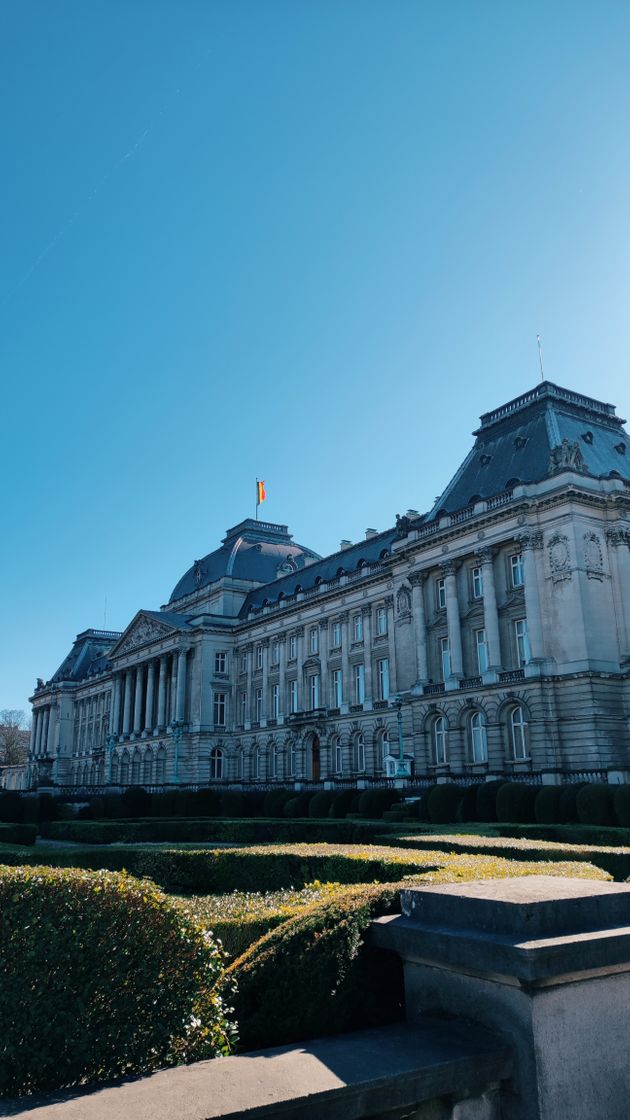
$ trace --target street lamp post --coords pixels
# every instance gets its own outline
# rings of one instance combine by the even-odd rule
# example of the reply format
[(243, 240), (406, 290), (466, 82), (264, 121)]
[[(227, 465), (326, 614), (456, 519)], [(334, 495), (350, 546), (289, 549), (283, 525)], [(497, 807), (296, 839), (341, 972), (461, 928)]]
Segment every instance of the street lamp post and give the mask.
[(174, 745), (174, 756), (173, 779), (174, 783), (179, 783), (179, 763), (180, 745), (183, 733), (184, 721), (180, 720), (174, 720), (171, 725), (172, 733), (172, 738)]
[(401, 696), (397, 696), (395, 701), (397, 710), (398, 747), (399, 748), (397, 772), (395, 776), (398, 784), (408, 777), (404, 758), (404, 748), (403, 731), (402, 712), (403, 700)]

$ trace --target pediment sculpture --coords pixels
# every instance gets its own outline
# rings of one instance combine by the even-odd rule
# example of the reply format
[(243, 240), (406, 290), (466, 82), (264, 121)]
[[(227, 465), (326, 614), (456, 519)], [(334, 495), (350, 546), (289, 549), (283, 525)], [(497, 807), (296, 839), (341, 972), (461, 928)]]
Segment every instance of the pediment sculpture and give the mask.
[(166, 635), (172, 633), (172, 629), (152, 619), (146, 618), (141, 618), (133, 627), (116, 651), (118, 655), (151, 641), (160, 639)]

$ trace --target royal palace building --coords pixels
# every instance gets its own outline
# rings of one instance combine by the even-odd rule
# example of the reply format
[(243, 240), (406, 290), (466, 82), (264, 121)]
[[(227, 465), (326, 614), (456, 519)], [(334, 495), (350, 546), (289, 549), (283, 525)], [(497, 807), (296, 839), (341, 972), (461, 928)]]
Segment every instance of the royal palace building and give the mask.
[(61, 788), (65, 791), (140, 785), (150, 788), (215, 784), (367, 784), (406, 774), (411, 782), (481, 780), (495, 775), (522, 775), (533, 781), (567, 781), (583, 776), (612, 781), (630, 780), (630, 440), (612, 406), (543, 381), (528, 393), (482, 416), (472, 448), (430, 512), (409, 511), (384, 533), (368, 529), (360, 543), (342, 542), (339, 551), (324, 558), (294, 542), (286, 526), (248, 519), (228, 530), (220, 547), (191, 565), (160, 610), (140, 610), (123, 633), (85, 629), (50, 680), (39, 679), (33, 697), (33, 729), (28, 764), (4, 771), (4, 785), (15, 788)]

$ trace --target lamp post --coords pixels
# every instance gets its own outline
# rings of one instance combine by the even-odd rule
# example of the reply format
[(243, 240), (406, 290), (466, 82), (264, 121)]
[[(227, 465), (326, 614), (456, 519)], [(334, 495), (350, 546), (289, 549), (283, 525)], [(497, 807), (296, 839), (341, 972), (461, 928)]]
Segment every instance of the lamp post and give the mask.
[(108, 759), (107, 766), (107, 784), (111, 786), (112, 778), (112, 772), (113, 752), (114, 746), (117, 741), (117, 736), (111, 733), (106, 736), (107, 758)]
[(173, 779), (174, 783), (179, 783), (179, 757), (180, 745), (182, 737), (184, 724), (184, 720), (174, 720), (171, 725), (172, 733), (172, 738), (174, 745), (174, 756)]
[(395, 699), (397, 711), (398, 746), (399, 750), (397, 771), (395, 776), (397, 784), (407, 778), (407, 772), (404, 759), (404, 749), (403, 732), (402, 713), (403, 699), (399, 694)]

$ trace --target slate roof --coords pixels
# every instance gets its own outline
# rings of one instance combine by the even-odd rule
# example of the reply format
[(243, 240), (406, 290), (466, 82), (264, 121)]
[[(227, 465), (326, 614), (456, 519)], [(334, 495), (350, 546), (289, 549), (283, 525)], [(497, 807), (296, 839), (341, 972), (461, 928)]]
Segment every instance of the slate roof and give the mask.
[(482, 416), (474, 446), (435, 504), (427, 519), (435, 518), (443, 511), (451, 513), (512, 488), (515, 484), (538, 482), (552, 473), (551, 452), (566, 440), (578, 446), (584, 461), (584, 473), (597, 477), (630, 477), (630, 440), (623, 428), (624, 421), (615, 415), (615, 406), (567, 390), (550, 382), (542, 382), (533, 390)]
[(103, 631), (89, 629), (78, 634), (69, 653), (51, 679), (49, 684), (65, 681), (70, 681), (74, 682), (83, 680), (108, 667), (107, 655), (111, 649), (121, 636), (121, 632)]
[(311, 559), (319, 559), (318, 553), (293, 542), (287, 526), (247, 519), (227, 531), (221, 547), (193, 564), (179, 581), (171, 595), (169, 603), (173, 603), (227, 576), (232, 578), (265, 584), (277, 580), (281, 565), (288, 565), (300, 571)]

